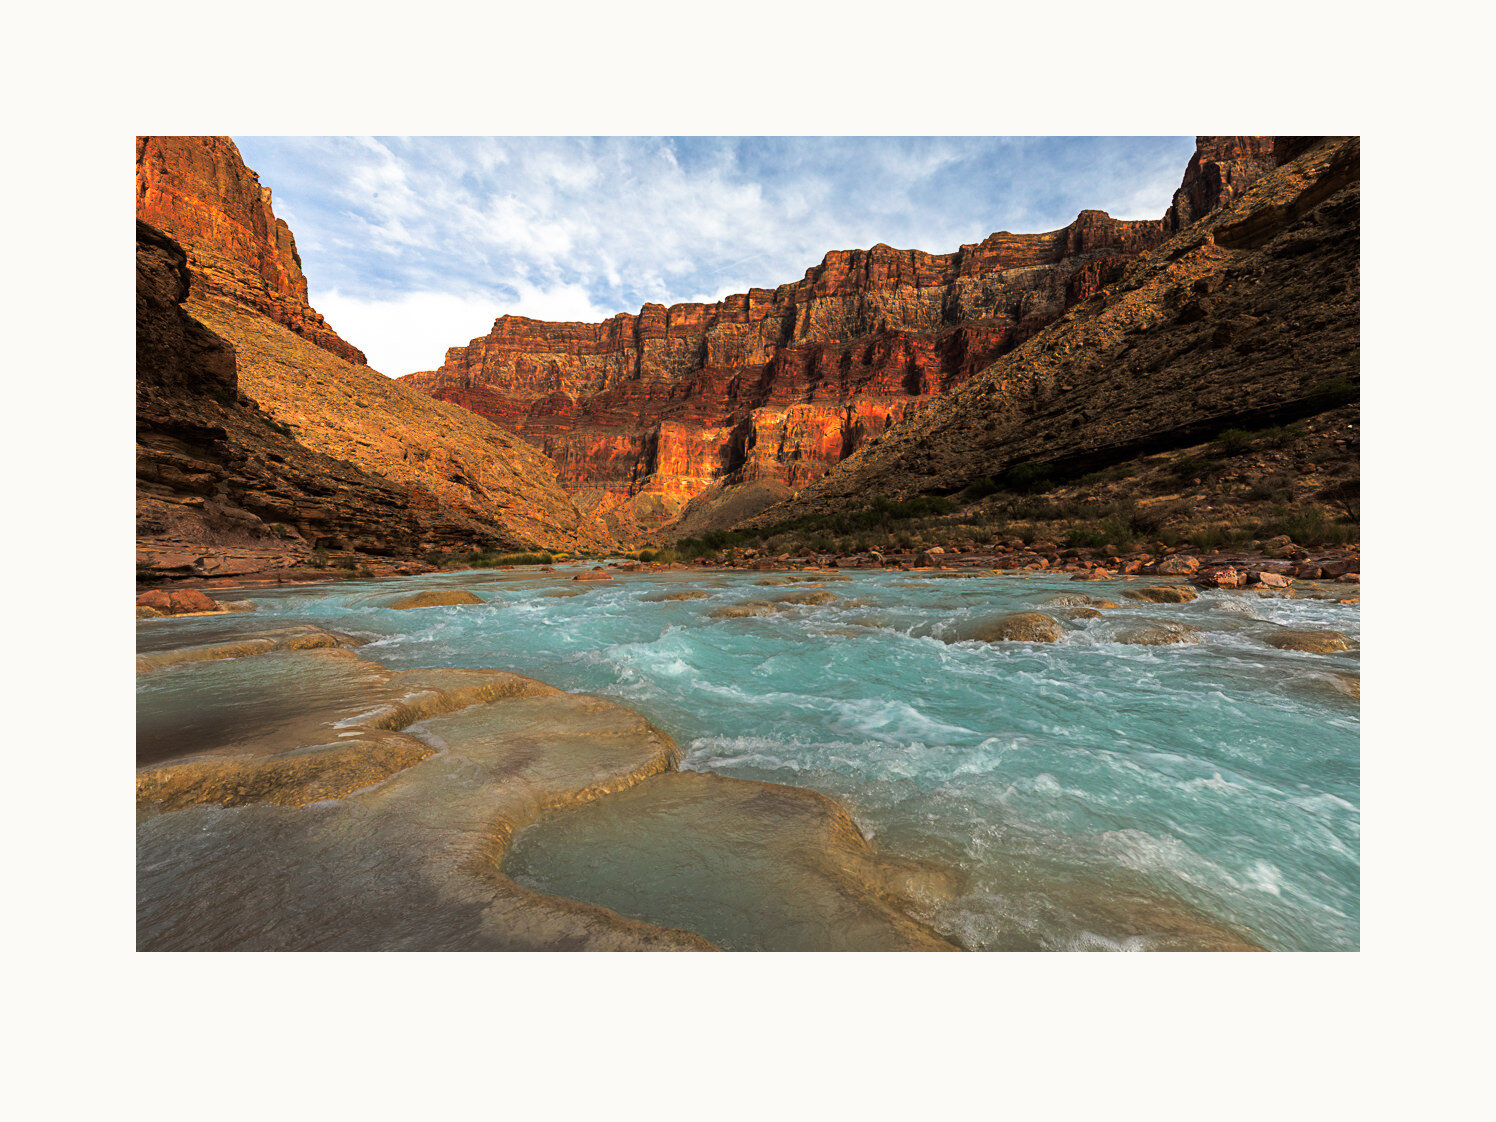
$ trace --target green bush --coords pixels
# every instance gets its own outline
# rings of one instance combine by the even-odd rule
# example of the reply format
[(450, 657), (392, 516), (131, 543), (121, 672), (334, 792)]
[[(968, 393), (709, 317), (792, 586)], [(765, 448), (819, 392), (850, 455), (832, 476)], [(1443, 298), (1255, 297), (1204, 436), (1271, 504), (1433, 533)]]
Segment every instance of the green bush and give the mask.
[(1252, 447), (1254, 440), (1253, 435), (1245, 430), (1233, 428), (1221, 432), (1217, 439), (1217, 445), (1224, 454), (1236, 454), (1244, 452)]
[(497, 554), (487, 551), (474, 551), (460, 559), (475, 568), (490, 568), (533, 565), (552, 565), (555, 559), (550, 552), (532, 553), (534, 552)]

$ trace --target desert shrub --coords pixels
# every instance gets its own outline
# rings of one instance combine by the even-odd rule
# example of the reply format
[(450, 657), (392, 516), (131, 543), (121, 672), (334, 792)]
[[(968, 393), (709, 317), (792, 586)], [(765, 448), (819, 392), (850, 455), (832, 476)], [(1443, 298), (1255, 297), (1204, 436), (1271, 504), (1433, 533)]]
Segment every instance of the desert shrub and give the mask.
[(1022, 493), (1035, 493), (1049, 488), (1052, 484), (1052, 471), (1047, 465), (1030, 463), (1019, 465), (1006, 471), (998, 481), (1001, 489)]
[(1356, 400), (1359, 396), (1359, 388), (1349, 378), (1342, 375), (1321, 380), (1311, 385), (1306, 396), (1312, 400), (1325, 403), (1341, 403)]
[(1241, 429), (1232, 428), (1224, 431), (1217, 437), (1217, 446), (1224, 454), (1236, 454), (1247, 451), (1253, 444), (1254, 440), (1253, 434)]
[(462, 561), (476, 568), (490, 568), (529, 565), (549, 565), (554, 563), (555, 557), (549, 552), (532, 552), (497, 554), (487, 551), (475, 551), (463, 556)]
[(1254, 536), (1264, 539), (1284, 535), (1301, 545), (1343, 545), (1359, 540), (1359, 527), (1352, 522), (1333, 520), (1319, 507), (1276, 507), (1268, 519), (1258, 524)]

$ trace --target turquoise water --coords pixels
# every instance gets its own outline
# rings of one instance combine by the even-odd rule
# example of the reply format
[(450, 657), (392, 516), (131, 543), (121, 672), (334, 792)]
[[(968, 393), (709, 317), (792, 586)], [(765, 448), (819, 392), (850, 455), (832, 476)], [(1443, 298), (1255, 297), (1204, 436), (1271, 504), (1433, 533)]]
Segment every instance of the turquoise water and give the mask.
[[(531, 572), (471, 573), (245, 593), (260, 609), (241, 618), (157, 621), (141, 626), (142, 642), (178, 645), (285, 620), (314, 622), (372, 639), (364, 654), (390, 667), (481, 666), (516, 670), (569, 690), (602, 693), (644, 714), (681, 743), (687, 767), (813, 788), (840, 798), (880, 847), (958, 867), (966, 876), (959, 898), (936, 905), (931, 923), (974, 948), (1067, 948), (1133, 945), (1096, 917), (1115, 913), (1118, 899), (1165, 897), (1270, 949), (1355, 949), (1359, 940), (1359, 705), (1344, 684), (1359, 677), (1359, 649), (1328, 656), (1278, 651), (1264, 640), (1280, 627), (1338, 630), (1359, 644), (1359, 606), (1208, 592), (1186, 605), (1135, 604), (1121, 597), (1133, 584), (1007, 574), (971, 579), (931, 579), (903, 572), (863, 571), (816, 588), (839, 598), (830, 604), (785, 606), (766, 618), (711, 619), (714, 608), (808, 590), (805, 583), (764, 585), (765, 573), (618, 575), (612, 582), (576, 583)], [(962, 623), (1000, 612), (1038, 609), (1056, 615), (1067, 629), (1059, 644), (944, 642)], [(489, 604), (395, 612), (380, 603), (405, 590), (468, 587)], [(1112, 637), (1144, 622), (1184, 622), (1198, 629), (1197, 644), (1150, 647), (1119, 644)], [(1044, 601), (1055, 594), (1095, 596), (1127, 605), (1098, 619), (1072, 621)], [(647, 596), (691, 588), (710, 593), (703, 599), (651, 603)], [(586, 588), (570, 598), (540, 592)]]

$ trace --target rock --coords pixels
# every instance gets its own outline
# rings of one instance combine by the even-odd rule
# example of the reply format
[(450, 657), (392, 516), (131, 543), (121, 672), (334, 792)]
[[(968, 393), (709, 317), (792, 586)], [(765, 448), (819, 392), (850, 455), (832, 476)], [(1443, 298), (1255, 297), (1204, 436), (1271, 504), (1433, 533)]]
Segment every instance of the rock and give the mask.
[(483, 604), (484, 601), (472, 593), (465, 590), (433, 590), (410, 594), (386, 603), (385, 606), (393, 610), (409, 610), (433, 607)]
[(939, 556), (944, 552), (940, 550), (925, 550), (917, 555), (914, 562), (915, 567), (923, 568), (934, 567), (938, 567), (940, 564)]
[(154, 618), (161, 618), (166, 614), (161, 611), (153, 607), (145, 605), (139, 605), (137, 608), (137, 619)]
[(232, 139), (213, 136), (137, 137), (136, 199), (137, 217), (188, 246), (194, 288), (232, 302), (243, 303), (350, 363), (366, 364), (365, 354), (341, 339), (308, 302), (307, 283), (290, 229), (271, 211), (271, 193), (244, 164)]
[(775, 605), (766, 601), (748, 601), (739, 604), (721, 607), (706, 614), (708, 618), (717, 619), (728, 619), (765, 617), (773, 615), (775, 611)]
[(1126, 590), (1124, 598), (1154, 603), (1185, 603), (1198, 599), (1198, 593), (1192, 588), (1185, 586), (1170, 586)]
[(1078, 573), (1070, 578), (1073, 581), (1085, 581), (1113, 579), (1115, 574), (1102, 568), (1095, 568)]
[(1272, 635), (1267, 641), (1270, 645), (1282, 650), (1324, 654), (1350, 650), (1349, 640), (1341, 633), (1333, 631), (1285, 630)]
[(1237, 588), (1243, 583), (1243, 579), (1238, 570), (1231, 566), (1213, 566), (1199, 570), (1194, 577), (1194, 583), (1201, 587), (1214, 588)]
[(838, 597), (828, 591), (817, 591), (813, 592), (794, 592), (775, 597), (772, 602), (777, 604), (794, 605), (825, 605), (836, 601)]
[(137, 595), (137, 610), (141, 607), (149, 607), (164, 615), (177, 615), (216, 612), (221, 611), (221, 605), (201, 592), (189, 589), (177, 590), (154, 589)]
[(226, 548), (280, 543), (281, 560), (263, 562), (265, 568), (306, 565), (311, 549), (408, 557), (419, 550), (578, 548), (612, 544), (605, 508), (583, 515), (557, 482), (554, 463), (526, 442), (371, 370), (305, 303), (306, 287), (289, 229), (271, 213), (268, 194), (227, 137), (139, 137), (137, 146), (137, 537), (157, 554), (195, 549), (194, 557), (224, 557)]
[[(1338, 404), (1327, 399), (1324, 406), (1358, 410), (1359, 350), (1359, 138), (1317, 136), (1279, 148), (1266, 138), (1252, 138), (1245, 147), (1270, 154), (1226, 161), (1255, 176), (1249, 192), (1223, 178), (1200, 197), (1214, 208), (1200, 214), (1193, 202), (1175, 212), (1192, 220), (1167, 242), (1128, 261), (1126, 285), (1081, 303), (1029, 341), (999, 357), (797, 490), (794, 496), (738, 525), (742, 530), (866, 509), (870, 496), (949, 493), (1014, 465), (1042, 463), (1080, 469), (1122, 449), (1157, 446), (1191, 430), (1204, 434), (1259, 423), (1255, 418), (1284, 402), (1303, 399), (1308, 368), (1319, 385), (1343, 384)], [(1176, 315), (1200, 280), (1215, 280), (1210, 320), (1181, 326)], [(1226, 347), (1210, 347), (1211, 325), (1245, 315), (1258, 319)], [(1198, 139), (1201, 154), (1219, 143), (1239, 151), (1238, 138)]]
[(1103, 613), (1095, 609), (1087, 607), (1066, 609), (1063, 614), (1068, 618), (1074, 620), (1080, 620), (1096, 618), (1102, 618)]
[(710, 594), (703, 590), (695, 589), (650, 594), (642, 597), (642, 602), (665, 602), (693, 600), (707, 598)]
[(968, 641), (1002, 642), (1009, 641), (1048, 643), (1059, 642), (1063, 636), (1063, 630), (1059, 622), (1046, 614), (1035, 612), (1017, 612), (999, 616), (991, 619), (972, 622), (959, 628), (951, 642)]
[(1138, 627), (1122, 631), (1116, 637), (1116, 642), (1132, 645), (1166, 645), (1192, 643), (1196, 642), (1196, 629), (1183, 624), (1172, 623)]
[(1164, 559), (1151, 567), (1151, 572), (1163, 575), (1184, 575), (1192, 573), (1201, 567), (1198, 558), (1190, 556), (1177, 556)]
[(1256, 583), (1269, 588), (1285, 588), (1289, 586), (1291, 579), (1278, 573), (1269, 571), (1260, 571), (1253, 574)]
[[(608, 501), (647, 528), (664, 525), (708, 495), (730, 462), (737, 489), (766, 488), (769, 502), (784, 498), (881, 434), (931, 396), (972, 375), (1114, 279), (1127, 259), (1164, 241), (1160, 221), (1120, 221), (1092, 209), (1063, 229), (1044, 234), (998, 234), (950, 253), (934, 254), (879, 245), (867, 250), (833, 251), (799, 281), (727, 297), (718, 303), (652, 304), (597, 324), (547, 322), (502, 314), (484, 339), (455, 341), (440, 369), (407, 375), (406, 384), (480, 414), (510, 431), (545, 445), (561, 466), (563, 482), (607, 491)], [(683, 415), (678, 407), (688, 391), (691, 409)]]
[(612, 576), (604, 570), (597, 569), (582, 572), (575, 575), (572, 579), (578, 581), (613, 580)]

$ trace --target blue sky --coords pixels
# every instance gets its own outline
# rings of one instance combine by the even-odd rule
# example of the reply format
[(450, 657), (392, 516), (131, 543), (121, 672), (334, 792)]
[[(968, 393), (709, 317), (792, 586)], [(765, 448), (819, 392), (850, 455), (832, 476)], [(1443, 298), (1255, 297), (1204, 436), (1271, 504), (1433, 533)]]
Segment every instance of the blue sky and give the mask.
[(346, 339), (365, 350), (373, 367), (393, 376), (440, 365), (445, 349), (487, 333), (496, 317), (508, 313), (547, 319), (597, 321), (648, 302), (712, 301), (731, 293), (796, 281), (828, 251), (886, 244), (945, 253), (997, 231), (1036, 232), (1060, 228), (1088, 207), (1122, 218), (1161, 217), (1193, 149), (1193, 137), (1013, 138), (992, 137), (720, 138), (234, 137), (246, 162), (274, 192), (274, 207), (296, 236), (314, 305)]

